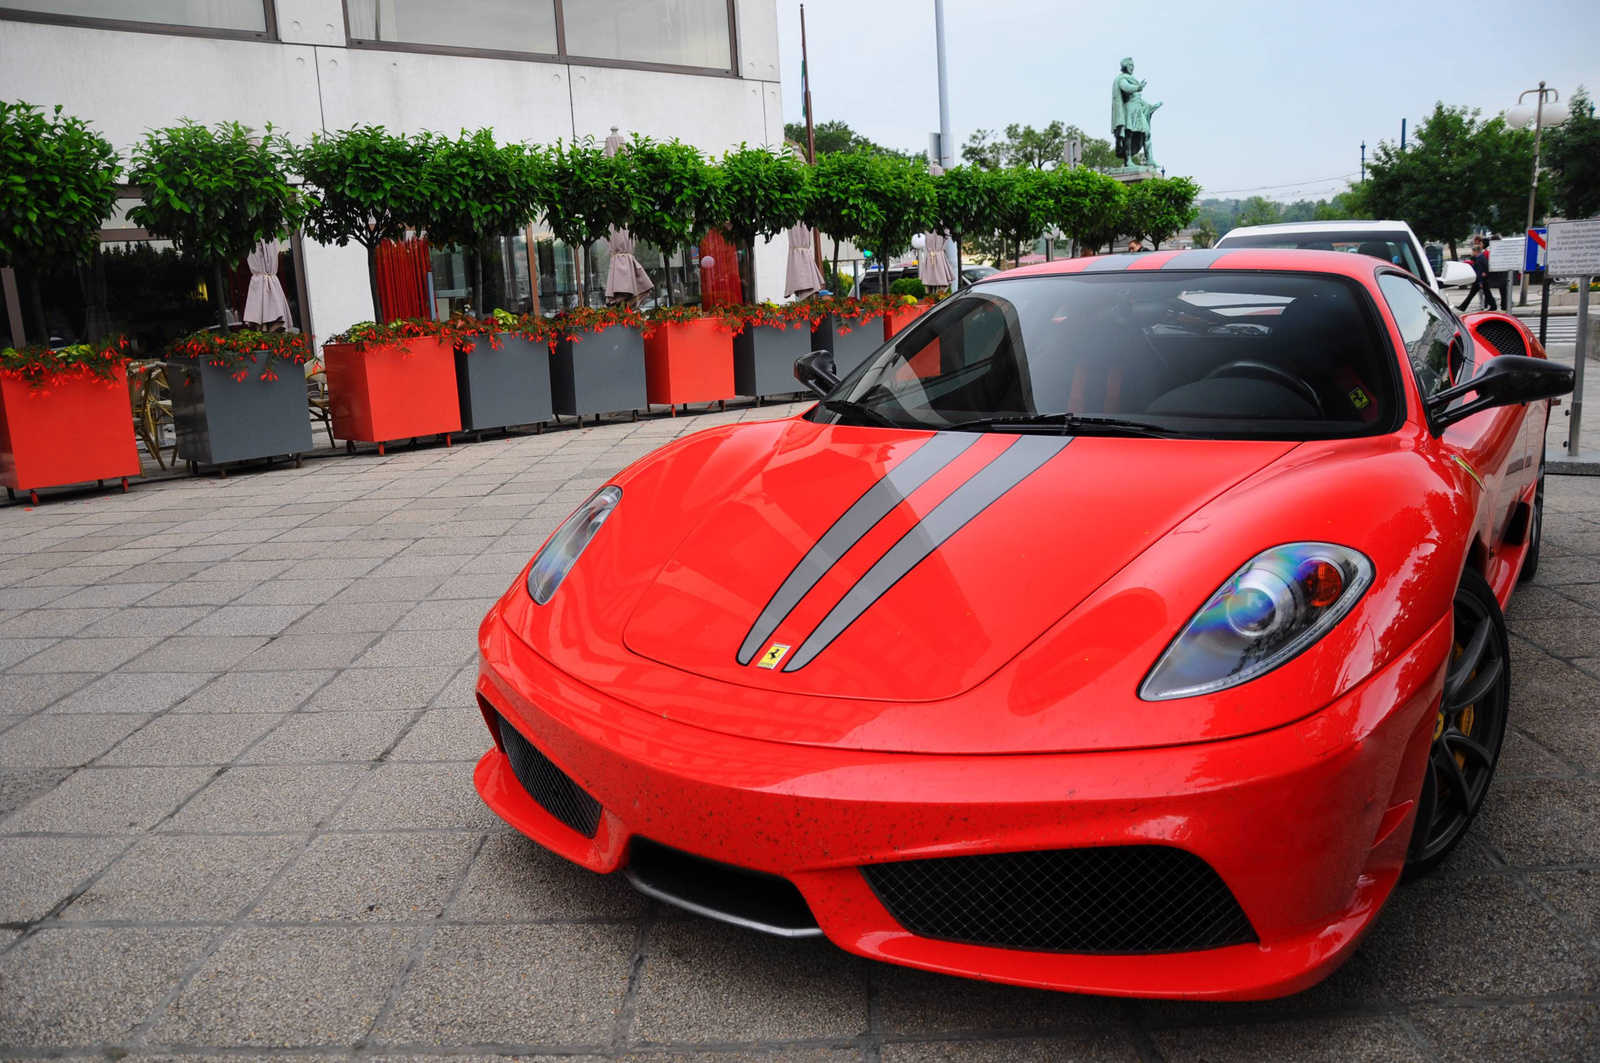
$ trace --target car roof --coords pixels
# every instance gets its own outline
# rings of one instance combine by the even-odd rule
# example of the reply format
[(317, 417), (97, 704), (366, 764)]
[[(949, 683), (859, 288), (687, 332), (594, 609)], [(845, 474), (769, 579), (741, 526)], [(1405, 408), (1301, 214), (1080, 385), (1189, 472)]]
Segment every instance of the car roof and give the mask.
[(1221, 237), (1222, 241), (1231, 236), (1264, 233), (1309, 234), (1352, 232), (1396, 232), (1409, 234), (1410, 230), (1406, 222), (1391, 220), (1367, 220), (1351, 219), (1344, 220), (1295, 222), (1236, 227)]
[(1264, 248), (1221, 248), (1217, 249), (1163, 251), (1076, 258), (1024, 266), (984, 278), (980, 283), (986, 285), (1021, 276), (1111, 272), (1238, 270), (1285, 271), (1341, 275), (1369, 282), (1379, 269), (1397, 269), (1388, 261), (1363, 254), (1316, 250)]

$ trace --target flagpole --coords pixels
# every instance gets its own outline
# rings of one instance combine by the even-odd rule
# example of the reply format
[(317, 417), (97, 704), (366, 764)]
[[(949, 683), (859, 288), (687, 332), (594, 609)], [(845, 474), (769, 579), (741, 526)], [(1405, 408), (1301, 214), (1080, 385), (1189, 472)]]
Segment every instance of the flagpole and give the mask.
[[(802, 41), (802, 78), (803, 108), (806, 122), (807, 154), (807, 163), (814, 167), (816, 163), (815, 143), (809, 77), (805, 23), (804, 4), (799, 4)], [(820, 240), (820, 232), (813, 228), (813, 250), (818, 273), (823, 274), (823, 263)]]

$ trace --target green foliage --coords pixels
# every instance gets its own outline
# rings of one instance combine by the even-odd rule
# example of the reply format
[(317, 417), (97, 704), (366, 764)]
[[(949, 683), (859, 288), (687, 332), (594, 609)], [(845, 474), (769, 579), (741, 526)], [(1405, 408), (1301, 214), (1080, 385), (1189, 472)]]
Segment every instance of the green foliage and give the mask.
[(213, 300), (223, 332), (229, 328), (223, 289), (223, 272), (237, 265), (257, 243), (299, 227), (307, 206), (289, 182), (290, 147), (282, 137), (274, 136), (269, 124), (260, 136), (238, 122), (221, 122), (213, 128), (186, 121), (175, 127), (152, 131), (135, 147), (128, 179), (142, 189), (142, 203), (128, 212), (129, 219), (158, 238), (170, 239), (181, 252), (213, 265)]
[[(1474, 220), (1478, 227), (1515, 235), (1523, 232), (1527, 224), (1529, 192), (1533, 166), (1534, 134), (1531, 129), (1517, 130), (1509, 127), (1501, 115), (1484, 122), (1478, 127), (1475, 146), (1479, 159), (1477, 169), (1482, 195), (1475, 207)], [(1549, 200), (1548, 187), (1541, 184), (1536, 197), (1535, 221), (1546, 216)]]
[(1194, 234), (1193, 246), (1198, 249), (1207, 249), (1212, 247), (1218, 239), (1218, 234), (1213, 224), (1209, 218), (1202, 218), (1199, 223)]
[(958, 241), (967, 236), (982, 236), (994, 232), (998, 189), (990, 171), (974, 165), (961, 165), (946, 170), (935, 182), (935, 227), (953, 235)]
[(1594, 102), (1584, 88), (1580, 87), (1569, 100), (1570, 115), (1562, 125), (1545, 132), (1541, 161), (1547, 169), (1550, 196), (1555, 209), (1568, 219), (1584, 219), (1600, 213), (1600, 119), (1596, 119)]
[(751, 148), (742, 144), (738, 150), (727, 153), (721, 161), (722, 189), (713, 220), (725, 225), (737, 243), (750, 247), (758, 237), (772, 237), (799, 222), (806, 215), (811, 193), (810, 169), (788, 150), (771, 150), (763, 147)]
[(623, 153), (608, 157), (591, 136), (571, 143), (559, 142), (545, 151), (543, 163), (548, 179), (543, 185), (544, 199), (541, 204), (547, 223), (558, 238), (572, 247), (587, 247), (607, 235), (609, 228), (628, 226), (633, 220), (636, 195), (634, 176), (630, 163)]
[[(880, 145), (854, 131), (845, 121), (831, 120), (814, 125), (813, 131), (816, 153), (819, 158), (824, 155), (839, 152), (853, 152), (871, 155), (889, 155), (911, 158), (920, 157), (917, 153), (898, 150)], [(785, 125), (785, 138), (804, 148), (807, 141), (804, 122), (792, 122)]]
[(667, 257), (679, 248), (691, 243), (707, 230), (718, 213), (718, 202), (722, 189), (720, 172), (708, 163), (698, 148), (675, 139), (661, 144), (636, 135), (626, 153), (632, 167), (637, 191), (634, 216), (630, 229), (633, 235), (659, 247)]
[(1128, 192), (1124, 210), (1122, 227), (1125, 234), (1150, 240), (1154, 249), (1159, 250), (1161, 243), (1168, 240), (1195, 220), (1199, 212), (1195, 202), (1200, 188), (1192, 179), (1184, 177), (1147, 179), (1135, 185)]
[(998, 137), (992, 130), (977, 130), (962, 148), (962, 157), (970, 164), (991, 170), (1019, 167), (1043, 169), (1063, 162), (1068, 141), (1076, 137), (1082, 144), (1082, 165), (1089, 168), (1108, 168), (1121, 165), (1109, 141), (1088, 136), (1080, 127), (1055, 120), (1039, 131), (1029, 125), (1009, 124)]
[(1064, 233), (1086, 246), (1097, 247), (1107, 242), (1116, 235), (1126, 207), (1127, 193), (1122, 183), (1110, 177), (1084, 167), (1055, 170), (1052, 175), (1053, 180), (1050, 221)]
[(1234, 218), (1234, 226), (1253, 226), (1278, 223), (1283, 220), (1281, 205), (1260, 195), (1250, 197), (1240, 203)]
[(1055, 201), (1053, 175), (1045, 171), (1023, 168), (994, 171), (996, 194), (995, 230), (1006, 246), (1010, 247), (1012, 261), (1019, 259), (1024, 246), (1030, 247), (1051, 223), (1058, 207)]
[(24, 264), (40, 268), (55, 268), (88, 261), (98, 244), (98, 231), (115, 204), (120, 165), (113, 147), (78, 118), (62, 115), (60, 105), (48, 116), (32, 104), (0, 102), (0, 265)]
[(893, 296), (911, 296), (921, 300), (928, 294), (926, 287), (918, 277), (905, 276), (893, 281), (890, 286), (889, 293)]
[(502, 146), (496, 143), (492, 130), (482, 129), (472, 133), (463, 130), (458, 139), (432, 138), (422, 166), (419, 202), (413, 222), (426, 229), (431, 240), (443, 244), (453, 244), (476, 252), (495, 239), (515, 233), (530, 221), (549, 197), (543, 155), (518, 144)]
[(909, 249), (913, 235), (933, 227), (937, 208), (935, 182), (922, 161), (879, 155), (870, 159), (869, 179), (863, 191), (875, 208), (870, 214), (876, 221), (861, 233), (861, 244), (873, 252), (880, 263), (887, 265), (893, 257)]
[(293, 166), (316, 196), (303, 222), (305, 232), (319, 242), (346, 246), (353, 241), (371, 250), (383, 241), (403, 239), (408, 226), (425, 213), (422, 186), (422, 170), (432, 146), (432, 138), (390, 134), (380, 125), (364, 125), (326, 135), (318, 134), (293, 153)]
[(0, 373), (27, 382), (31, 388), (41, 389), (60, 379), (95, 379), (107, 382), (117, 381), (128, 359), (126, 338), (120, 336), (98, 344), (77, 344), (54, 349), (46, 345), (31, 345), (20, 348), (7, 347), (0, 351)]
[(881, 173), (868, 155), (851, 152), (836, 152), (825, 155), (819, 154), (818, 162), (811, 174), (811, 193), (808, 198), (804, 220), (812, 227), (836, 239), (862, 242), (883, 223), (880, 197), (871, 188)]

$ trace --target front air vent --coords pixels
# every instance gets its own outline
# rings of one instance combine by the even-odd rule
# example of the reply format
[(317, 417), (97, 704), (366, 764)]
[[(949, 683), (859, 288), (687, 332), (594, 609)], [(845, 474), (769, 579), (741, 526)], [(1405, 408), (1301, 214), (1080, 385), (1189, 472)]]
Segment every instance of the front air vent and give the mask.
[(593, 838), (597, 833), (602, 806), (525, 738), (512, 723), (501, 716), (499, 720), (500, 738), (516, 777), (535, 802), (562, 823), (583, 836)]
[(1500, 319), (1489, 319), (1475, 324), (1474, 329), (1478, 336), (1491, 345), (1502, 355), (1525, 355), (1529, 353), (1522, 335), (1515, 325)]
[(862, 872), (891, 915), (912, 934), (949, 941), (1035, 951), (1108, 954), (1139, 954), (1189, 952), (1257, 941), (1251, 925), (1227, 886), (1204, 860), (1186, 851), (1166, 846), (1118, 846), (925, 859), (865, 866)]

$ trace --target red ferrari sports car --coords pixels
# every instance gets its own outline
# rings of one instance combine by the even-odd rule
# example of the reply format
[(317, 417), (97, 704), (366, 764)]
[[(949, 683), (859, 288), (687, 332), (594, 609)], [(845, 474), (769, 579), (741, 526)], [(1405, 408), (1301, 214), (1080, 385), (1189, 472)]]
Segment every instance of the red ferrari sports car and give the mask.
[(996, 276), (946, 299), (840, 380), (826, 351), (800, 358), (795, 373), (821, 400), (800, 417), (715, 428), (675, 441), (616, 475), (555, 532), (481, 625), (478, 699), (494, 743), (475, 770), (477, 791), (505, 821), (554, 852), (688, 910), (778, 935), (824, 935), (850, 952), (912, 967), (1022, 985), (1128, 996), (1260, 999), (1310, 987), (1349, 955), (1402, 875), (1427, 871), (1456, 845), (1486, 796), (1510, 709), (1503, 603), (1538, 560), (1547, 400), (1570, 390), (1572, 377), (1509, 315), (1458, 315), (1407, 272), (1357, 253), (1240, 250), (1166, 252), (1062, 261)]

